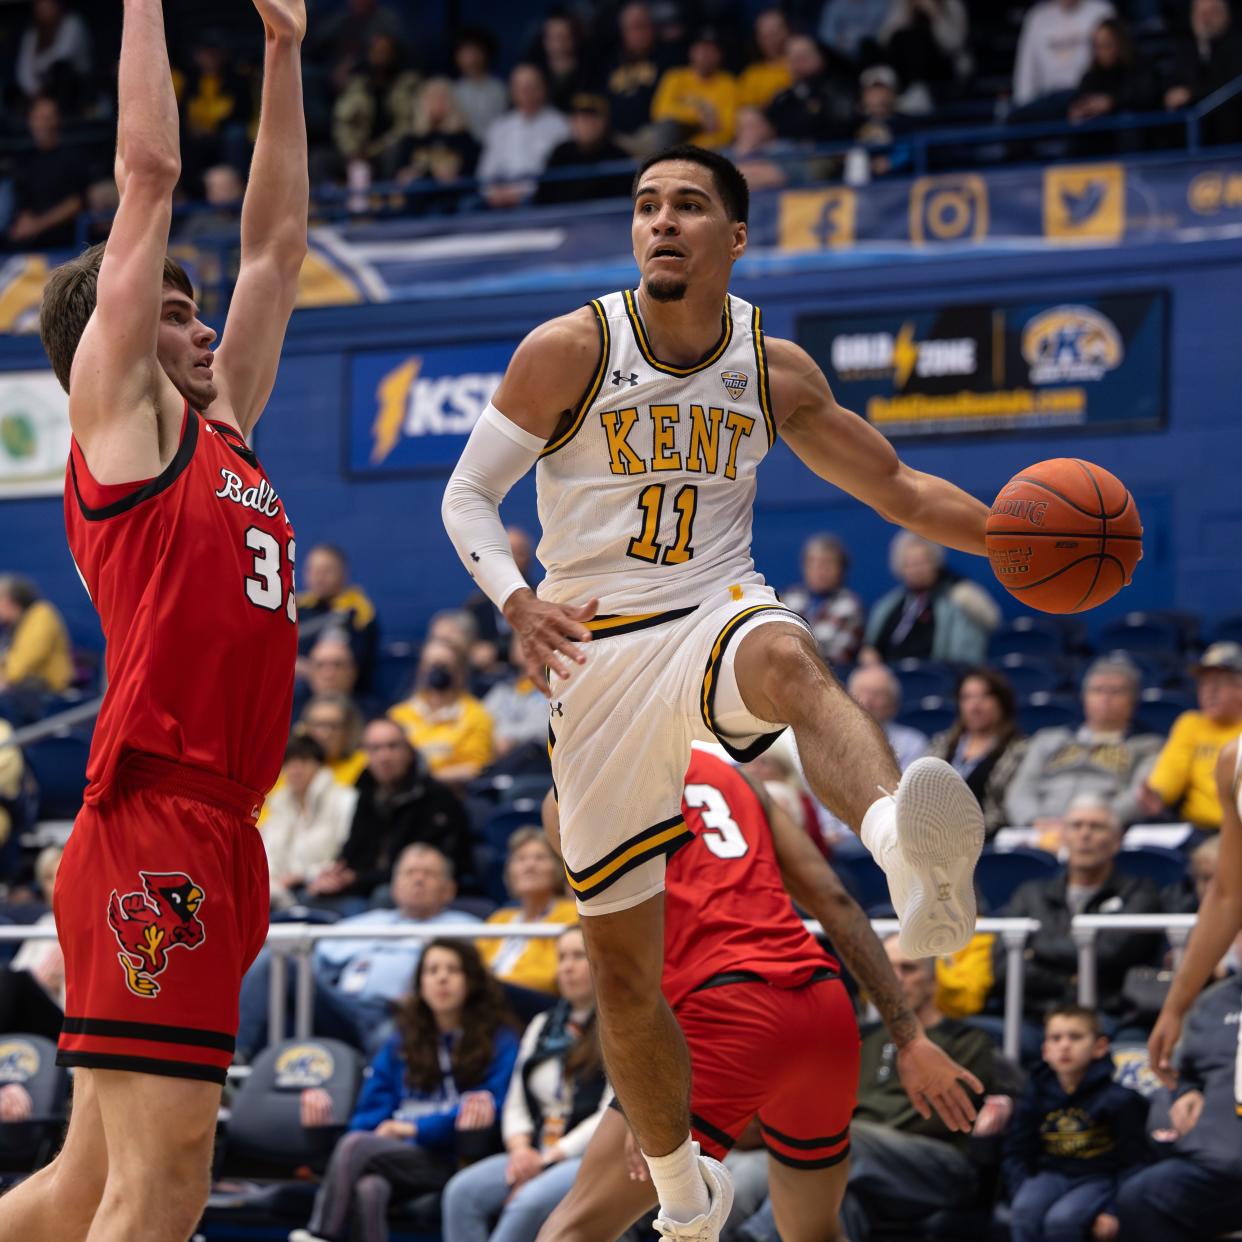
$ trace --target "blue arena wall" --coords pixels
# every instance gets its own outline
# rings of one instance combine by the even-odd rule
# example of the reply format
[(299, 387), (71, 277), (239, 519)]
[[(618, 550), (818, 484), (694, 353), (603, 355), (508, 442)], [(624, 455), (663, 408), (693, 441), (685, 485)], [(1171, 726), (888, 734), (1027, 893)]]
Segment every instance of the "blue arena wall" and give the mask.
[[(954, 302), (1044, 298), (1063, 302), (1128, 291), (1168, 291), (1167, 422), (1162, 429), (1104, 434), (1069, 430), (990, 433), (900, 441), (901, 454), (912, 466), (948, 477), (986, 501), (1022, 466), (1049, 456), (1079, 455), (1120, 474), (1133, 491), (1146, 527), (1145, 556), (1130, 590), (1091, 616), (1097, 620), (1134, 608), (1180, 607), (1214, 618), (1242, 610), (1238, 566), (1242, 537), (1242, 439), (1237, 408), (1242, 369), (1242, 240), (1002, 255), (964, 250), (879, 266), (860, 265), (857, 253), (838, 264), (788, 262), (783, 274), (738, 280), (735, 292), (762, 305), (769, 335), (793, 335), (797, 315), (924, 309)], [(347, 477), (349, 350), (415, 351), (442, 345), (514, 341), (542, 319), (572, 308), (603, 290), (563, 288), (552, 294), (380, 304), (298, 312), (291, 325), (278, 383), (255, 444), (293, 516), (302, 550), (323, 539), (346, 547), (358, 579), (377, 600), (387, 637), (416, 637), (431, 612), (460, 600), (471, 588), (442, 530), (438, 510), (445, 474)], [(891, 585), (885, 555), (891, 527), (811, 474), (781, 445), (760, 472), (755, 535), (755, 562), (778, 588), (795, 578), (799, 541), (816, 528), (839, 532), (854, 551), (853, 585), (870, 601)], [(92, 612), (66, 551), (59, 499), (0, 503), (4, 568), (31, 575), (62, 607), (79, 642), (99, 642)], [(37, 340), (30, 337), (0, 337), (0, 370), (45, 366)], [(527, 479), (510, 496), (504, 517), (535, 529), (533, 480)], [(986, 563), (963, 555), (955, 563), (982, 580), (992, 581)]]

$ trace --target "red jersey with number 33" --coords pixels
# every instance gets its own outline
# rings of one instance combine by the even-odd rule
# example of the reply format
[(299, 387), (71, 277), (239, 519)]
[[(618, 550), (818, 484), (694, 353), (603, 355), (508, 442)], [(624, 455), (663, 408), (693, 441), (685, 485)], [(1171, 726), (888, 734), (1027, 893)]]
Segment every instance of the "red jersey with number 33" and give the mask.
[(109, 795), (119, 763), (129, 751), (146, 752), (225, 776), (265, 795), (278, 776), (290, 725), (297, 633), (294, 587), (295, 538), (283, 505), (254, 454), (234, 427), (204, 418), (186, 404), (178, 450), (162, 473), (146, 482), (104, 486), (93, 479), (76, 439), (71, 445), (65, 491), (65, 514), (69, 548), (101, 621), (106, 643), (107, 688), (91, 746), (86, 801), (97, 802)]
[(785, 889), (772, 836), (763, 807), (752, 788), (730, 763), (695, 747), (686, 773), (682, 808), (687, 827), (695, 835), (668, 860), (665, 893), (665, 960), (662, 987), (669, 1004), (675, 1008), (687, 995), (716, 974), (739, 971), (755, 973), (775, 987), (794, 988), (806, 983), (818, 968), (838, 965), (806, 930)]

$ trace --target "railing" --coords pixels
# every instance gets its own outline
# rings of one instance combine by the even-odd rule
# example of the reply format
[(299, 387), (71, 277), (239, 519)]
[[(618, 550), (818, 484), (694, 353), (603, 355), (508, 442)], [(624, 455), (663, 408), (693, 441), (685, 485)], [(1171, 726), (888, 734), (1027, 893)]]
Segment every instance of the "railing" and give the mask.
[(1172, 946), (1175, 964), (1180, 962), (1186, 941), (1197, 920), (1197, 914), (1087, 914), (1074, 917), (1071, 921), (1071, 933), (1078, 952), (1078, 1002), (1090, 1008), (1095, 1008), (1098, 998), (1096, 942), (1101, 931), (1141, 931), (1166, 934)]
[[(305, 1039), (312, 1035), (313, 976), (313, 949), (322, 940), (387, 940), (448, 938), (465, 939), (524, 937), (546, 939), (558, 937), (565, 929), (563, 924), (510, 923), (498, 926), (463, 923), (365, 927), (360, 925), (278, 923), (270, 926), (266, 944), (272, 955), (269, 983), (269, 1043), (284, 1039), (289, 958), (295, 971), (294, 1038)], [(1039, 921), (1025, 918), (1005, 919), (980, 918), (976, 930), (1000, 935), (1005, 945), (1008, 963), (1004, 1014), (1003, 1047), (1006, 1055), (1016, 1060), (1019, 1056), (1025, 967), (1024, 950), (1028, 937), (1039, 929)], [(0, 926), (0, 942), (55, 939), (55, 927), (44, 925)], [(900, 929), (896, 919), (875, 919), (871, 926), (881, 938)], [(820, 924), (807, 920), (805, 927), (815, 935), (824, 934)]]

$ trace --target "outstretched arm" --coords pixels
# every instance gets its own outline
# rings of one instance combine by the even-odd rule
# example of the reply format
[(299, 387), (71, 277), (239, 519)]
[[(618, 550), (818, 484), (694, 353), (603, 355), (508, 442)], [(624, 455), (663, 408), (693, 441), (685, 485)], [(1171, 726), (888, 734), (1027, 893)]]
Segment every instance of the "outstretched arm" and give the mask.
[(300, 55), (306, 27), (305, 0), (253, 0), (265, 25), (266, 40), (260, 121), (241, 216), (241, 261), (221, 346), (215, 355), (221, 395), (216, 417), (231, 415), (240, 431), (247, 434), (261, 415), (274, 383), (285, 333), (295, 300), (299, 273), (306, 252), (309, 191)]
[(76, 349), (71, 376), (70, 417), (74, 432), (94, 474), (102, 482), (121, 482), (158, 473), (161, 467), (156, 416), (162, 405), (180, 405), (181, 399), (157, 362), (156, 349), (163, 298), (163, 267), (171, 218), (172, 196), (180, 174), (177, 108), (166, 48), (160, 0), (125, 0), (118, 82), (119, 112), (118, 141), (125, 144), (123, 192), (99, 269), (95, 309)]
[(802, 348), (787, 340), (769, 340), (769, 365), (773, 402), (782, 438), (814, 473), (860, 500), (888, 520), (945, 546), (983, 556), (987, 507), (948, 481), (913, 469), (901, 462), (891, 444), (869, 422), (838, 405), (820, 368)]

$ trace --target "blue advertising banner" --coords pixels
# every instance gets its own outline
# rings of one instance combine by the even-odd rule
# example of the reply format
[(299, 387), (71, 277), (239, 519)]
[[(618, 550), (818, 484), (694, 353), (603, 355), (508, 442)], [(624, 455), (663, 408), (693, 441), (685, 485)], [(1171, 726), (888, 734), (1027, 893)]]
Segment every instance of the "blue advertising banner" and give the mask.
[(518, 343), (512, 340), (396, 351), (357, 351), (347, 357), (347, 472), (352, 476), (430, 472), (447, 473), (453, 468), (476, 421), (490, 400)]
[(799, 318), (796, 337), (823, 369), (840, 403), (865, 417), (889, 437), (1001, 430), (1080, 427), (1091, 431), (1159, 428), (1166, 418), (1167, 294), (1158, 291), (1108, 294), (1067, 302), (1022, 300), (987, 304), (951, 304), (929, 309), (847, 316), (810, 315)]

